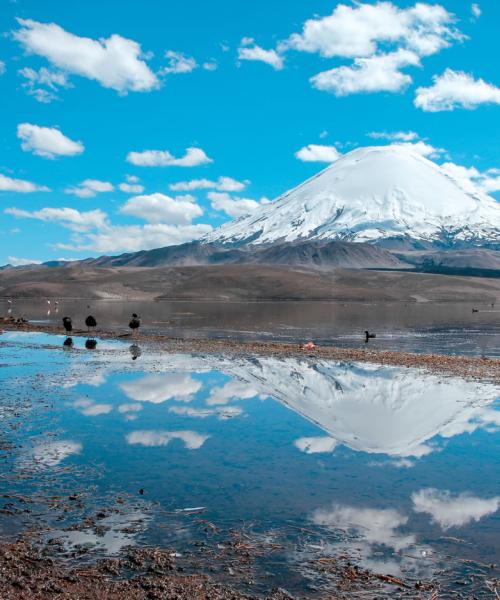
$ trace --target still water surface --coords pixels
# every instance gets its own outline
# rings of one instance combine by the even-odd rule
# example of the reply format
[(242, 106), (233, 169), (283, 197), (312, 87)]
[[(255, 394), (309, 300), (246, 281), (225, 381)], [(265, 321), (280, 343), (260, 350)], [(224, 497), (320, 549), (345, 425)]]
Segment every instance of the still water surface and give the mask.
[[(364, 330), (375, 331), (378, 337), (369, 344), (374, 349), (477, 355), (500, 356), (500, 308), (489, 304), (473, 306), (465, 303), (438, 303), (424, 302), (402, 303), (279, 302), (232, 303), (228, 302), (168, 302), (61, 300), (56, 308), (53, 299), (50, 309), (46, 300), (15, 300), (11, 313), (17, 317), (23, 315), (33, 322), (61, 325), (62, 316), (71, 316), (76, 327), (82, 327), (86, 316), (90, 313), (94, 315), (102, 329), (126, 330), (132, 312), (138, 313), (142, 320), (142, 331), (159, 333), (179, 337), (189, 337), (299, 341), (311, 338), (320, 344), (353, 347), (363, 346)], [(0, 314), (6, 313), (9, 305), (4, 301), (0, 301)]]
[[(201, 523), (224, 531), (239, 527), (261, 540), (262, 547), (273, 542), (282, 549), (262, 556), (254, 578), (265, 586), (276, 584), (303, 593), (328, 584), (307, 566), (312, 557), (347, 555), (361, 565), (377, 572), (419, 579), (447, 577), (449, 586), (462, 577), (466, 558), (478, 572), (467, 580), (472, 593), (486, 596), (485, 581), (500, 574), (487, 565), (500, 562), (500, 392), (494, 385), (426, 374), (415, 369), (307, 359), (170, 354), (99, 339), (95, 351), (85, 350), (83, 339), (75, 337), (73, 349), (62, 349), (64, 337), (6, 331), (0, 338), (1, 438), (0, 491), (3, 495), (0, 531), (7, 536), (40, 526), (49, 529), (48, 537), (61, 539), (65, 552), (84, 547), (107, 555), (119, 553), (124, 546), (150, 544), (173, 549), (181, 555), (196, 543), (210, 543)], [(121, 510), (101, 516), (100, 527), (74, 527), (95, 511), (118, 505)]]

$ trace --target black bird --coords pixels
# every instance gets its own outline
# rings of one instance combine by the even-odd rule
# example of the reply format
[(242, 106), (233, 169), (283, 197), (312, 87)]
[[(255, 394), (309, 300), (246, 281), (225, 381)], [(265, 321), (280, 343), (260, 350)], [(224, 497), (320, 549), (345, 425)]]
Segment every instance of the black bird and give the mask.
[(94, 339), (87, 339), (85, 343), (85, 345), (86, 349), (90, 350), (94, 350), (95, 349), (97, 345), (97, 341)]
[(476, 308), (472, 308), (472, 313), (477, 313), (480, 311)]
[(376, 338), (376, 334), (374, 333), (370, 333), (369, 331), (365, 331), (365, 343), (368, 343), (369, 341), (369, 339), (373, 339)]
[(132, 333), (133, 333), (140, 328), (141, 323), (140, 319), (136, 313), (133, 313), (131, 319), (129, 323), (129, 327), (132, 329)]
[(73, 341), (72, 337), (68, 337), (64, 340), (63, 345), (64, 349), (68, 349), (73, 347)]
[(72, 331), (73, 328), (72, 323), (72, 319), (69, 317), (63, 317), (62, 321), (63, 323), (64, 328), (68, 333)]
[(95, 318), (91, 315), (90, 315), (85, 319), (85, 323), (88, 328), (88, 329), (93, 328), (94, 328), (97, 326), (97, 322)]

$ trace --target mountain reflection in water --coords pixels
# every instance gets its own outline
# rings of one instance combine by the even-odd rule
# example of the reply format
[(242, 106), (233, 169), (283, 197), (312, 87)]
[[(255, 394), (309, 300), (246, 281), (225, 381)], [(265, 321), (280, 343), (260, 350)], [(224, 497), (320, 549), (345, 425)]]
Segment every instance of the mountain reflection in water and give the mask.
[[(498, 511), (500, 507), (498, 481), (500, 429), (499, 390), (493, 384), (425, 373), (417, 369), (323, 360), (251, 356), (169, 354), (142, 346), (139, 360), (131, 360), (130, 344), (100, 340), (94, 352), (85, 351), (83, 339), (75, 337), (72, 352), (62, 352), (63, 337), (12, 333), (0, 338), (4, 367), (0, 372), (0, 384), (8, 396), (40, 395), (43, 418), (35, 414), (12, 433), (16, 440), (13, 468), (33, 468), (35, 488), (21, 478), (7, 491), (24, 495), (57, 488), (70, 469), (86, 469), (75, 482), (92, 492), (88, 497), (97, 504), (114, 491), (144, 502), (127, 508), (135, 525), (129, 531), (127, 511), (109, 522), (107, 538), (87, 529), (77, 530), (53, 523), (66, 544), (94, 544), (109, 553), (118, 552), (124, 544), (145, 542), (182, 551), (199, 533), (181, 516), (187, 507), (203, 507), (204, 517), (217, 527), (232, 528), (250, 521), (254, 530), (285, 543), (280, 533), (290, 526), (318, 532), (318, 538), (305, 541), (286, 533), (295, 546), (285, 552), (283, 561), (310, 578), (305, 565), (314, 553), (351, 555), (359, 564), (382, 573), (431, 577), (444, 565), (443, 556), (463, 557), (489, 564), (500, 560)], [(172, 524), (156, 526), (167, 514), (174, 515)]]
[[(141, 362), (141, 370), (154, 369), (162, 372), (138, 375), (119, 385), (126, 397), (133, 402), (160, 404), (169, 401), (189, 403), (199, 394), (206, 393), (205, 412), (175, 408), (172, 412), (195, 417), (218, 415), (207, 408), (225, 406), (253, 398), (272, 398), (319, 427), (327, 436), (296, 439), (296, 447), (308, 453), (327, 452), (342, 444), (356, 451), (400, 457), (419, 458), (432, 452), (435, 447), (427, 443), (437, 436), (448, 438), (480, 428), (500, 426), (500, 413), (488, 406), (499, 396), (498, 388), (490, 383), (473, 382), (458, 378), (424, 373), (417, 369), (361, 363), (341, 363), (325, 360), (316, 361), (274, 357), (230, 358), (221, 356), (169, 355), (150, 355)], [(194, 378), (193, 373), (220, 372), (230, 378), (226, 383), (205, 389), (201, 380)], [(97, 364), (91, 377), (102, 385), (108, 375), (123, 365), (117, 356), (117, 362), (109, 361), (100, 371)], [(68, 379), (73, 382), (84, 381), (79, 373), (81, 367), (77, 364)]]

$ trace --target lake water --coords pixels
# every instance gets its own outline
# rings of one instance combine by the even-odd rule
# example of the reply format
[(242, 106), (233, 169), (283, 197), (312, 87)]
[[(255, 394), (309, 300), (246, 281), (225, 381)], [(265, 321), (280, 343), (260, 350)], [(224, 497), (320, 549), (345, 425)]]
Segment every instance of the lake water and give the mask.
[[(53, 302), (49, 308), (46, 300), (15, 300), (11, 313), (17, 317), (23, 315), (33, 322), (62, 325), (62, 316), (71, 316), (76, 327), (82, 327), (86, 316), (91, 312), (103, 328), (127, 331), (127, 326), (133, 311), (141, 315), (142, 330), (178, 337), (192, 337), (294, 341), (313, 339), (320, 344), (354, 347), (363, 346), (364, 330), (376, 332), (377, 338), (369, 343), (373, 349), (477, 355), (500, 356), (500, 307), (485, 305), (472, 306), (462, 303), (438, 303), (424, 302), (402, 303), (278, 302), (238, 303), (222, 302), (144, 302), (61, 300), (56, 308)], [(0, 311), (7, 312), (7, 303), (0, 300)], [(472, 308), (479, 310), (473, 313)]]
[[(0, 530), (4, 536), (42, 530), (42, 539), (57, 539), (59, 551), (72, 560), (88, 560), (96, 555), (117, 555), (126, 545), (157, 545), (177, 553), (180, 561), (194, 559), (198, 567), (245, 589), (267, 590), (275, 584), (311, 597), (336, 585), (317, 561), (337, 556), (373, 571), (412, 581), (435, 579), (444, 587), (442, 598), (453, 597), (453, 591), (488, 598), (500, 558), (500, 391), (494, 385), (426, 374), (414, 369), (307, 359), (171, 354), (99, 339), (95, 350), (85, 350), (84, 339), (75, 337), (73, 348), (63, 347), (64, 336), (7, 332), (0, 336), (0, 375), (2, 432), (0, 436)], [(217, 566), (202, 557), (209, 551), (225, 553), (233, 536), (241, 535), (260, 552), (252, 565), (252, 586), (235, 568)]]

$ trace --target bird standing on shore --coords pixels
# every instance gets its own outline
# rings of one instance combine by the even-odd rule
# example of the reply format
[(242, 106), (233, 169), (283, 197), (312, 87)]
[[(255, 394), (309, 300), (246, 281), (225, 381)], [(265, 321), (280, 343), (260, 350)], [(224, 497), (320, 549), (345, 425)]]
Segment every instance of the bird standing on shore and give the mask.
[(85, 324), (87, 327), (89, 331), (92, 327), (94, 330), (97, 325), (97, 322), (95, 318), (91, 315), (89, 315), (85, 320)]
[(138, 330), (141, 324), (141, 322), (139, 316), (135, 313), (133, 313), (131, 319), (129, 323), (129, 327), (131, 328), (133, 334)]
[(72, 319), (69, 317), (63, 317), (62, 321), (63, 323), (64, 328), (67, 333), (71, 332), (73, 328), (72, 323)]
[(374, 333), (370, 333), (369, 331), (365, 331), (365, 343), (368, 343), (370, 339), (372, 339), (376, 338), (376, 334)]
[(303, 344), (302, 347), (303, 350), (314, 350), (316, 347), (316, 345), (311, 341), (308, 342)]

